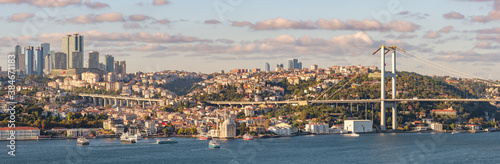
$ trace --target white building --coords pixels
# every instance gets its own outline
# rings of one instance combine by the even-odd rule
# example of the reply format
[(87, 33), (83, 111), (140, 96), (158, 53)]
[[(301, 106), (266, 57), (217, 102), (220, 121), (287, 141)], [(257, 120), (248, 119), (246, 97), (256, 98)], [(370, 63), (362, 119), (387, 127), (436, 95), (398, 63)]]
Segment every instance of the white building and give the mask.
[(311, 124), (306, 124), (305, 127), (306, 132), (314, 133), (318, 134), (322, 134), (329, 133), (330, 131), (328, 125), (329, 124), (321, 123), (309, 123)]
[(430, 124), (430, 128), (435, 131), (443, 131), (443, 125), (440, 123), (434, 123), (436, 122)]
[(344, 129), (349, 132), (356, 132), (354, 133), (363, 132), (372, 132), (373, 130), (373, 122), (370, 120), (345, 120), (344, 123)]
[(67, 132), (67, 136), (70, 137), (77, 137), (84, 136), (89, 137), (91, 134), (91, 130), (87, 129), (68, 129)]
[(345, 132), (344, 127), (344, 125), (331, 125), (333, 126), (329, 129), (330, 133), (341, 133)]
[(7, 127), (4, 127), (0, 128), (0, 140), (9, 140), (10, 134), (9, 134), (11, 130), (14, 130), (15, 131), (14, 138), (15, 136), (15, 140), (23, 140), (38, 139), (39, 134), (40, 136), (40, 131), (38, 128), (30, 127), (19, 127), (11, 128)]

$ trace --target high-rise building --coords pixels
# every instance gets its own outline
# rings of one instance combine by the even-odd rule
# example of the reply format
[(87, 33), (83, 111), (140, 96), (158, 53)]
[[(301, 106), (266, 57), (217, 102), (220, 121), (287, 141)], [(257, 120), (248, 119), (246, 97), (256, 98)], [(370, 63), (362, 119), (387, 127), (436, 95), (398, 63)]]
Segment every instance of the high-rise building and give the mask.
[[(72, 61), (81, 61), (82, 63), (81, 62), (82, 67), (79, 68), (82, 68), (83, 68), (83, 63), (84, 41), (84, 37), (78, 34), (73, 34), (75, 35), (68, 35), (62, 39), (62, 45), (63, 53), (67, 54), (67, 68), (78, 68), (72, 65), (77, 63)], [(81, 55), (81, 60), (78, 59), (76, 60), (73, 59), (73, 52), (81, 52), (82, 56)]]
[(61, 52), (55, 52), (54, 55), (54, 65), (53, 69), (67, 69), (67, 55), (65, 53)]
[(122, 74), (126, 74), (126, 61), (124, 60), (125, 61), (120, 61), (121, 72)]
[(297, 61), (299, 60), (297, 59), (289, 59), (288, 62), (288, 69), (293, 69), (291, 70), (296, 69), (302, 69), (302, 63)]
[(114, 61), (114, 72), (117, 73), (121, 73), (121, 68), (119, 62), (120, 61)]
[(45, 60), (44, 72), (47, 76), (50, 72), (52, 68), (52, 58), (50, 54), (46, 54), (48, 55), (46, 56), (44, 62)]
[(108, 54), (109, 55), (105, 55), (105, 67), (106, 65), (105, 71), (110, 72), (114, 72), (114, 57)]
[(25, 73), (26, 75), (30, 75), (33, 74), (33, 69), (34, 65), (33, 60), (34, 50), (33, 46), (28, 46), (26, 47), (25, 48)]
[(106, 67), (105, 66), (102, 62), (100, 64), (99, 62), (99, 67), (97, 67), (101, 70), (105, 70)]
[(265, 71), (268, 72), (270, 71), (270, 65), (267, 61), (265, 64)]
[(44, 60), (43, 55), (43, 48), (41, 47), (35, 47), (34, 52), (34, 65), (33, 72), (38, 75), (43, 75)]
[(71, 60), (72, 58), (70, 65), (69, 63), (70, 67), (67, 69), (72, 68), (83, 68), (83, 53), (81, 52), (74, 52), (69, 56), (71, 56)]
[(285, 66), (281, 63), (280, 63), (276, 65), (276, 71), (281, 71), (285, 68), (282, 68)]
[(99, 52), (95, 51), (90, 51), (88, 55), (88, 68), (99, 68)]
[(49, 55), (51, 56), (51, 61), (52, 59), (51, 63), (52, 65), (51, 64), (51, 69), (54, 69), (54, 62), (55, 64), (54, 57), (54, 53), (56, 52), (52, 51), (49, 51), (48, 54)]
[(19, 53), (21, 54), (18, 54), (16, 58), (18, 63), (18, 69), (23, 75), (25, 72), (25, 68), (26, 70), (25, 63), (25, 54)]
[(48, 43), (43, 43), (41, 44), (43, 57), (42, 56), (43, 61), (42, 66), (43, 68), (42, 69), (46, 68), (45, 67), (45, 61), (46, 63), (45, 59), (48, 54), (49, 54), (50, 48), (50, 44)]
[[(15, 58), (15, 69), (18, 70), (20, 69), (19, 64), (20, 64), (19, 57), (18, 57), (20, 53), (21, 55), (22, 51), (22, 50), (20, 45), (16, 45), (15, 48), (14, 52)], [(25, 61), (20, 61), (23, 62)]]
[(311, 66), (311, 70), (317, 70), (318, 69), (318, 65), (314, 64), (312, 65)]

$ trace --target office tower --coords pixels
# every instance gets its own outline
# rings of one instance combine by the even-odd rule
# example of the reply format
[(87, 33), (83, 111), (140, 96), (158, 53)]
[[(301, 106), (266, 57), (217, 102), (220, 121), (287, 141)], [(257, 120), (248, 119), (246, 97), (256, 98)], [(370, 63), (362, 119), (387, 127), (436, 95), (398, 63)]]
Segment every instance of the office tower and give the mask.
[[(19, 59), (18, 55), (22, 53), (22, 50), (20, 45), (16, 45), (15, 48), (14, 52), (15, 58), (15, 69), (17, 70), (21, 69), (19, 67)], [(23, 60), (22, 62), (24, 62)]]
[(105, 65), (101, 62), (100, 64), (99, 62), (99, 67), (97, 67), (101, 70), (105, 70)]
[(41, 44), (43, 57), (42, 56), (43, 61), (42, 65), (43, 69), (42, 67), (43, 70), (45, 67), (45, 61), (46, 63), (45, 59), (48, 54), (49, 54), (50, 48), (50, 44), (48, 43), (43, 43)]
[(119, 61), (114, 61), (114, 72), (118, 74), (119, 73), (121, 73), (121, 68), (119, 64)]
[(41, 75), (43, 75), (44, 60), (43, 55), (43, 48), (41, 47), (35, 47), (34, 52), (34, 66), (33, 70), (34, 74)]
[(70, 67), (68, 67), (68, 69), (73, 68), (83, 68), (83, 53), (81, 52), (74, 52), (70, 55), (72, 60), (71, 59)]
[(88, 55), (88, 68), (99, 68), (99, 53), (96, 51), (90, 51)]
[(66, 69), (67, 67), (67, 55), (65, 53), (61, 52), (55, 52), (54, 55), (54, 65), (53, 69)]
[(312, 65), (311, 66), (311, 70), (317, 70), (318, 69), (318, 65), (314, 64)]
[(54, 54), (56, 52), (52, 51), (48, 51), (48, 55), (52, 56), (51, 57), (51, 62), (52, 66), (51, 64), (51, 69), (54, 69), (54, 62), (55, 64), (54, 57), (55, 57)]
[[(78, 68), (72, 65), (76, 63), (72, 61), (80, 61), (80, 59), (74, 60), (73, 57), (73, 52), (81, 52), (82, 55), (84, 51), (84, 37), (78, 34), (73, 34), (75, 35), (67, 35), (67, 37), (63, 37), (62, 41), (62, 45), (63, 53), (67, 54), (67, 68)], [(81, 57), (82, 67), (79, 68), (82, 68), (83, 66), (83, 54)]]
[(122, 74), (126, 74), (126, 61), (120, 61), (121, 72)]
[(26, 47), (25, 48), (25, 73), (26, 75), (30, 75), (33, 74), (33, 57), (34, 53), (33, 50), (34, 52), (33, 46), (28, 46)]
[(45, 60), (44, 72), (46, 75), (50, 74), (50, 72), (52, 68), (52, 58), (50, 54), (46, 54), (48, 55), (46, 56), (44, 62)]
[(114, 57), (108, 54), (109, 55), (105, 55), (105, 64), (106, 66), (105, 71), (110, 72), (114, 72)]
[(268, 72), (270, 71), (270, 65), (267, 61), (265, 64), (265, 71)]
[(299, 60), (297, 59), (289, 59), (288, 62), (288, 69), (302, 69), (302, 63), (297, 61)]
[(18, 64), (18, 70), (22, 73), (24, 74), (25, 72), (25, 54), (20, 53), (19, 55), (18, 53), (16, 60), (17, 58)]

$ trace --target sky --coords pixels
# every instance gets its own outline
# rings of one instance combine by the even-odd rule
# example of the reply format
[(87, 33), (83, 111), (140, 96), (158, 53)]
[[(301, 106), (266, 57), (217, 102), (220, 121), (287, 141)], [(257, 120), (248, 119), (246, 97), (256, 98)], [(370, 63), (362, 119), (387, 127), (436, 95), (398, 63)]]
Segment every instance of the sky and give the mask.
[[(338, 65), (351, 65), (380, 66), (380, 55), (371, 55), (381, 45), (396, 46), (408, 52), (397, 52), (397, 70), (402, 71), (410, 71), (428, 75), (443, 75), (500, 80), (500, 0), (460, 0), (424, 1), (410, 0), (406, 1), (390, 0), (373, 1), (369, 0), (349, 1), (248, 0), (142, 0), (136, 1), (104, 0), (0, 0), (0, 20), (2, 26), (0, 36), (0, 49), (3, 71), (7, 66), (7, 54), (13, 52), (15, 45), (28, 46), (38, 46), (42, 43), (51, 43), (51, 51), (61, 51), (62, 36), (77, 33), (84, 36), (85, 61), (89, 51), (99, 51), (101, 63), (105, 54), (115, 55), (115, 60), (127, 60), (127, 72), (148, 72), (166, 70), (182, 70), (196, 72), (209, 73), (240, 68), (264, 68), (265, 62), (269, 62), (273, 70), (278, 63), (286, 64), (289, 58), (298, 58), (306, 69), (315, 64), (322, 68)], [(390, 65), (391, 61), (388, 54), (386, 64)]]

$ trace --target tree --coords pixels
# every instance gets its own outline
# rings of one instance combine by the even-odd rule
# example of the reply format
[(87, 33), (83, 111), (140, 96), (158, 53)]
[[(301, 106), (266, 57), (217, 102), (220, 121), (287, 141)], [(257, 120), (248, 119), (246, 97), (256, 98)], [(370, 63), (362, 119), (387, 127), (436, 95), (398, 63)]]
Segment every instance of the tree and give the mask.
[(237, 114), (237, 118), (240, 119), (245, 119), (246, 117), (244, 112), (240, 112)]
[(143, 116), (143, 120), (150, 120), (152, 118), (149, 116)]
[(185, 133), (183, 128), (180, 128), (177, 133), (177, 134), (181, 134)]

